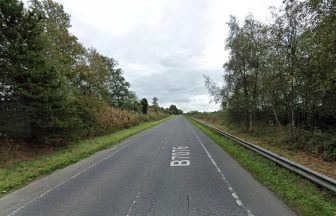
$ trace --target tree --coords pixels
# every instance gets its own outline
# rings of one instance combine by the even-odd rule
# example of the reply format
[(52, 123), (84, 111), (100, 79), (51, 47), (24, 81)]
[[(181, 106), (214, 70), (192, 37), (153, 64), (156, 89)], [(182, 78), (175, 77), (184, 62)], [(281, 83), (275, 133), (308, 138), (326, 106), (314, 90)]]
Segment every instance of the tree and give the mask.
[(129, 93), (129, 97), (127, 101), (126, 100), (124, 108), (128, 110), (130, 110), (136, 112), (141, 112), (141, 106), (139, 102), (135, 92), (131, 91)]
[(253, 129), (253, 123), (258, 113), (258, 106), (260, 102), (261, 84), (260, 86), (261, 77), (261, 73), (264, 66), (263, 56), (266, 48), (265, 43), (266, 31), (264, 26), (260, 23), (254, 20), (253, 16), (251, 15), (246, 18), (242, 27), (240, 27), (235, 17), (232, 17), (228, 24), (230, 29), (229, 35), (226, 41), (226, 49), (230, 49), (230, 56), (228, 61), (224, 65), (226, 72), (225, 78), (226, 84), (223, 90), (218, 90), (210, 79), (206, 77), (206, 85), (208, 88), (210, 93), (215, 94), (222, 98), (222, 104), (228, 105), (236, 119), (243, 119), (247, 123), (247, 127), (251, 132)]
[(158, 102), (159, 99), (156, 97), (155, 96), (152, 100), (152, 104), (154, 108), (155, 111), (158, 111), (159, 107)]
[(2, 0), (0, 4), (0, 121), (0, 134), (1, 138), (31, 139), (36, 143), (55, 141), (60, 142), (73, 135), (80, 135), (95, 134), (102, 120), (106, 116), (113, 116), (118, 111), (125, 109), (140, 112), (142, 107), (143, 112), (147, 114), (148, 102), (140, 105), (134, 92), (130, 91), (130, 84), (126, 81), (121, 68), (117, 68), (117, 61), (113, 58), (102, 55), (95, 49), (86, 49), (70, 31), (70, 15), (65, 12), (62, 5), (52, 0), (31, 0), (29, 8), (24, 8), (24, 4), (16, 0)]
[[(26, 130), (25, 137), (37, 140), (62, 132), (64, 128), (70, 127), (69, 119), (73, 119), (73, 108), (70, 97), (67, 93), (67, 86), (63, 77), (55, 68), (48, 64), (48, 59), (44, 52), (47, 45), (42, 37), (43, 29), (40, 23), (44, 18), (39, 12), (34, 9), (27, 10), (23, 8), (23, 4), (15, 0), (0, 1), (1, 17), (1, 56), (5, 57), (1, 59), (1, 88), (5, 90), (0, 99), (1, 103), (1, 114), (8, 113), (0, 116), (16, 116), (21, 118), (15, 118), (10, 121), (11, 126), (5, 124), (4, 128), (11, 128), (17, 125), (23, 125), (22, 130)], [(1, 118), (5, 123), (9, 119)], [(12, 135), (8, 130), (5, 135)]]
[(252, 132), (254, 121), (258, 120), (268, 122), (271, 116), (283, 132), (282, 124), (289, 124), (293, 141), (298, 141), (299, 137), (298, 130), (299, 126), (312, 129), (318, 127), (323, 128), (325, 124), (332, 124), (336, 119), (335, 109), (331, 108), (336, 105), (335, 76), (335, 34), (336, 6), (335, 1), (330, 0), (324, 1), (318, 1), (312, 0), (306, 1), (286, 0), (278, 11), (273, 11), (273, 22), (266, 25), (255, 21), (251, 15), (245, 18), (243, 25), (239, 25), (235, 17), (231, 17), (229, 24), (230, 33), (226, 40), (226, 47), (229, 51), (229, 60), (224, 64), (225, 72), (225, 83), (223, 87), (219, 87), (210, 77), (205, 77), (205, 82), (210, 94), (217, 102), (221, 102), (224, 108), (228, 109), (233, 120), (245, 122), (248, 130)]
[[(85, 49), (78, 41), (76, 37), (69, 32), (69, 28), (71, 27), (70, 19), (70, 15), (65, 12), (62, 5), (52, 0), (31, 0), (31, 8), (37, 11), (45, 18), (41, 20), (40, 25), (44, 30), (42, 34), (43, 39), (46, 44), (44, 48), (45, 54), (48, 60), (48, 64), (53, 66), (59, 72), (66, 77), (67, 81), (74, 86), (76, 85), (75, 81), (77, 77), (76, 64), (77, 66), (78, 61), (85, 53)], [(68, 90), (72, 91), (77, 90), (74, 88)]]
[(336, 117), (336, 111), (334, 107), (336, 106), (336, 69), (336, 48), (336, 1), (330, 0), (323, 1), (309, 0), (304, 3), (302, 15), (304, 16), (306, 23), (306, 28), (302, 38), (305, 43), (305, 52), (306, 56), (305, 61), (305, 76), (307, 80), (305, 89), (309, 89), (307, 96), (307, 104), (306, 104), (309, 121), (311, 127), (321, 126), (324, 127), (333, 122)]
[(148, 102), (146, 98), (143, 98), (140, 102), (142, 109), (142, 113), (146, 115), (148, 110)]
[(77, 66), (77, 74), (75, 83), (81, 94), (94, 97), (99, 100), (102, 100), (114, 107), (123, 108), (128, 108), (130, 104), (136, 100), (134, 93), (130, 91), (130, 85), (124, 78), (122, 69), (116, 67), (118, 63), (112, 58), (107, 57), (100, 54), (97, 50), (93, 49), (89, 49), (84, 56), (81, 61)]
[(176, 115), (178, 111), (177, 107), (175, 106), (177, 105), (170, 105), (169, 110), (170, 113)]
[(176, 105), (171, 105), (168, 109), (170, 114), (176, 115), (183, 114), (183, 111), (177, 108)]
[[(114, 70), (113, 68), (113, 64), (109, 63), (109, 69), (108, 90), (108, 95), (110, 96), (111, 100), (111, 104), (116, 107), (122, 108), (125, 107), (131, 96), (131, 93), (129, 89), (131, 85), (127, 82), (123, 76), (123, 70), (119, 68)], [(113, 62), (112, 58), (109, 62), (112, 62)]]
[[(24, 136), (30, 136), (30, 124), (28, 115), (28, 111), (24, 110), (23, 106), (20, 102), (24, 90), (23, 88), (24, 82), (29, 73), (28, 69), (32, 63), (29, 59), (30, 56), (34, 57), (35, 50), (30, 46), (28, 47), (25, 41), (31, 42), (37, 40), (40, 30), (36, 27), (41, 17), (34, 13), (24, 10), (23, 3), (15, 0), (0, 1), (0, 22), (1, 26), (0, 31), (0, 71), (0, 90), (1, 116), (0, 120), (1, 134), (3, 136), (16, 136), (19, 134), (25, 134)], [(27, 32), (28, 28), (32, 29), (31, 33)], [(37, 56), (36, 60), (41, 59)]]

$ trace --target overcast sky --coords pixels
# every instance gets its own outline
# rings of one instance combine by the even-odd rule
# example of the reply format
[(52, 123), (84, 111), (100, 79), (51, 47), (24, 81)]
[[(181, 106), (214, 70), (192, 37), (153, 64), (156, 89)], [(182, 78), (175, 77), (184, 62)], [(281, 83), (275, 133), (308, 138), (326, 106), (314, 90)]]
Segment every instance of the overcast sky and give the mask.
[(145, 97), (150, 100), (155, 96), (159, 98), (159, 105), (166, 107), (173, 103), (185, 111), (195, 110), (204, 111), (218, 110), (219, 106), (214, 104), (209, 104), (209, 97), (205, 88), (203, 74), (210, 75), (219, 82), (223, 82), (222, 76), (224, 72), (222, 66), (228, 57), (224, 49), (224, 44), (228, 29), (226, 23), (231, 15), (237, 16), (239, 20), (243, 20), (250, 12), (260, 21), (265, 21), (270, 18), (269, 7), (280, 5), (281, 0), (96, 0), (92, 1), (74, 0), (57, 0), (64, 5), (65, 11), (71, 15), (72, 25), (71, 32), (76, 35), (86, 47), (93, 47), (103, 54), (116, 59), (119, 63), (120, 67), (124, 69), (126, 77), (139, 98)]

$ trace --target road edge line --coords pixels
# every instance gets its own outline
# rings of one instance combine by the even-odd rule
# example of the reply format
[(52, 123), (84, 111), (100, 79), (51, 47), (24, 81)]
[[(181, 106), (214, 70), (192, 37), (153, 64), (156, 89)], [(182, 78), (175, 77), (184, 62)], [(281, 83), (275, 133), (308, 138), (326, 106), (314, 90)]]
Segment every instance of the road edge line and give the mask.
[(238, 206), (239, 206), (245, 210), (247, 212), (248, 216), (254, 216), (250, 209), (247, 208), (240, 199), (239, 197), (227, 179), (224, 174), (215, 161), (200, 139), (199, 137), (192, 127), (191, 128), (196, 138), (201, 145), (210, 160), (220, 175), (222, 179), (226, 184), (232, 196), (235, 200)]

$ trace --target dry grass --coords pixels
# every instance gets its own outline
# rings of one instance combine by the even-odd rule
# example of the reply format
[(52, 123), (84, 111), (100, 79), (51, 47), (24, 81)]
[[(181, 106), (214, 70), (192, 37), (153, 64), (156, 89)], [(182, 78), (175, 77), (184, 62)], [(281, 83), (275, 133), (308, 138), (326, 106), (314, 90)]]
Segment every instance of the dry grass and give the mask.
[[(109, 107), (104, 108), (106, 109), (97, 109), (95, 113), (95, 125), (89, 128), (82, 135), (76, 138), (77, 139), (89, 138), (96, 136), (109, 134), (118, 131), (136, 126), (142, 123), (147, 122), (158, 120), (167, 117), (167, 115), (162, 113), (151, 111), (146, 115), (140, 113)], [(0, 168), (4, 168), (23, 161), (28, 161), (37, 157), (51, 154), (66, 146), (65, 144), (61, 145), (38, 145), (29, 141), (15, 140), (8, 140), (0, 140)]]
[(8, 140), (2, 140), (0, 143), (0, 169), (22, 161), (27, 161), (32, 159), (41, 155), (47, 155), (53, 153), (55, 149), (54, 147), (49, 145), (42, 146), (37, 146), (31, 143), (22, 141)]
[(166, 114), (151, 111), (146, 115), (136, 112), (118, 109), (117, 108), (109, 107), (109, 108), (104, 110), (104, 111), (97, 114), (97, 119), (99, 127), (105, 130), (110, 131), (114, 131), (119, 130), (124, 128), (128, 128), (132, 126), (137, 125), (142, 122), (144, 122), (161, 119), (167, 116)]

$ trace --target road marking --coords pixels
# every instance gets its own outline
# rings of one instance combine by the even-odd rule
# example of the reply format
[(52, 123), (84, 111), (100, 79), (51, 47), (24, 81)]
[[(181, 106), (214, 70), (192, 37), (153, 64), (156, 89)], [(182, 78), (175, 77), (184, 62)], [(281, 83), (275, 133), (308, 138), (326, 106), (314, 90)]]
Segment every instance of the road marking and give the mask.
[(142, 192), (138, 192), (138, 193), (133, 201), (131, 206), (126, 216), (130, 216), (130, 214), (132, 210), (132, 209), (136, 203), (136, 199), (137, 200), (141, 193)]
[(248, 216), (254, 216), (252, 212), (245, 206), (239, 198), (238, 196), (226, 178), (224, 174), (219, 167), (215, 161), (212, 157), (208, 150), (206, 148), (203, 143), (200, 139), (195, 131), (194, 131), (192, 127), (191, 129), (193, 132), (198, 141), (201, 145), (206, 153), (208, 157), (222, 178), (222, 179), (227, 185), (227, 186), (235, 200), (237, 204), (241, 207), (247, 212)]
[(181, 146), (179, 147), (172, 147), (171, 155), (171, 159), (170, 166), (174, 167), (177, 166), (190, 166), (190, 152), (189, 147), (185, 146)]
[(236, 193), (234, 192), (233, 191), (232, 195), (237, 201), (239, 199)]
[(241, 201), (240, 200), (236, 200), (237, 204), (242, 207), (243, 205)]
[(13, 213), (8, 214), (8, 216), (12, 216), (33, 202), (41, 198), (50, 192), (54, 190), (64, 184), (75, 178), (80, 175), (86, 172), (90, 169), (96, 166), (100, 163), (105, 160), (129, 146), (131, 144), (128, 144), (121, 147), (116, 151), (106, 156), (102, 159), (89, 166), (89, 167), (79, 172), (67, 179), (61, 182), (49, 189), (38, 196), (32, 199), (24, 204), (19, 208), (12, 212)]

